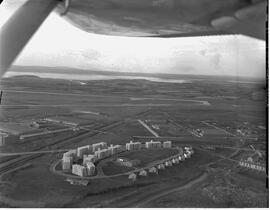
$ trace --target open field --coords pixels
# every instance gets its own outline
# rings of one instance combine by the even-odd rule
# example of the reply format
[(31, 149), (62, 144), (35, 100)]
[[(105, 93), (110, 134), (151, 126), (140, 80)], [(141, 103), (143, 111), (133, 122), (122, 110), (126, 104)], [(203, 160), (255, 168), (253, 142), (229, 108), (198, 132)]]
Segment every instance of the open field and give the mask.
[[(239, 168), (238, 161), (252, 156), (255, 161), (265, 164), (266, 137), (265, 98), (260, 96), (265, 87), (264, 83), (232, 83), (228, 81), (233, 79), (211, 78), (195, 79), (185, 83), (152, 82), (146, 79), (132, 80), (117, 79), (113, 80), (94, 80), (81, 82), (74, 80), (46, 79), (32, 76), (19, 76), (3, 79), (1, 87), (4, 91), (0, 113), (0, 123), (22, 123), (28, 130), (30, 121), (38, 121), (47, 118), (60, 118), (79, 124), (75, 129), (55, 134), (47, 135), (20, 140), (19, 135), (11, 134), (5, 139), (5, 144), (0, 147), (0, 152), (8, 154), (14, 153), (14, 156), (0, 156), (0, 207), (163, 207), (267, 207), (268, 188), (266, 189), (267, 176), (263, 173)], [(125, 176), (95, 180), (91, 180), (87, 187), (71, 185), (63, 177), (50, 172), (50, 164), (62, 158), (62, 152), (56, 153), (47, 153), (38, 151), (55, 151), (75, 148), (85, 145), (104, 141), (110, 144), (125, 144), (131, 140), (144, 142), (152, 139), (162, 141), (170, 140), (177, 146), (190, 145), (194, 147), (195, 152), (192, 158), (159, 172), (159, 174), (140, 178), (134, 182), (130, 180)], [(123, 154), (123, 157), (141, 160), (141, 166), (174, 154), (175, 150), (162, 150), (148, 151), (144, 150)], [(127, 171), (126, 167), (120, 167), (113, 162), (109, 162), (102, 167), (105, 174), (114, 174)], [(53, 130), (67, 127), (66, 125), (48, 124), (38, 130)], [(159, 137), (152, 135), (138, 120), (145, 122)], [(192, 133), (193, 129), (200, 129), (204, 131), (204, 135), (200, 138)], [(213, 150), (201, 149), (203, 145), (219, 146)], [(258, 156), (257, 150), (262, 151), (262, 157)], [(244, 150), (237, 151), (237, 147)], [(229, 191), (233, 196), (229, 196)]]

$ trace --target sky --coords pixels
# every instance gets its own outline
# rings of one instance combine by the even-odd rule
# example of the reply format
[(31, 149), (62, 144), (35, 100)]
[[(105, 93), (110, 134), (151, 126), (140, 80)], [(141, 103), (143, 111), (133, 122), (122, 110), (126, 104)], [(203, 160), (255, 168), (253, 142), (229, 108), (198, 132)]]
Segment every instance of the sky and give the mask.
[[(88, 33), (81, 30), (72, 25), (53, 12), (49, 16), (21, 53), (13, 65), (32, 66), (62, 66), (78, 68), (88, 70), (152, 73), (192, 74), (203, 75), (223, 75), (257, 77), (265, 77), (265, 42), (260, 40), (255, 39), (240, 35), (218, 36), (195, 37), (185, 38), (146, 38), (126, 37), (108, 36)], [(6, 0), (0, 6), (0, 28), (5, 22), (22, 3), (26, 0)]]

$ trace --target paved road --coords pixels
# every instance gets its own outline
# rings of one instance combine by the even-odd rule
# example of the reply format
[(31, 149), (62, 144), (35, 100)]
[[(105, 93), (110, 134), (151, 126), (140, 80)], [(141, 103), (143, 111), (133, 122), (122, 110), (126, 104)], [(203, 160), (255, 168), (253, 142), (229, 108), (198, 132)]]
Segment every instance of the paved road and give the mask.
[(133, 207), (138, 208), (143, 207), (150, 202), (158, 199), (169, 194), (177, 192), (188, 189), (197, 184), (205, 180), (208, 176), (208, 174), (206, 172), (202, 174), (202, 175), (195, 179), (190, 181), (184, 185), (176, 187), (176, 188), (166, 190), (158, 193), (152, 196), (148, 197), (135, 206)]
[(145, 123), (141, 120), (138, 120), (138, 122), (152, 134), (156, 137), (159, 137), (158, 133), (156, 132), (152, 129)]

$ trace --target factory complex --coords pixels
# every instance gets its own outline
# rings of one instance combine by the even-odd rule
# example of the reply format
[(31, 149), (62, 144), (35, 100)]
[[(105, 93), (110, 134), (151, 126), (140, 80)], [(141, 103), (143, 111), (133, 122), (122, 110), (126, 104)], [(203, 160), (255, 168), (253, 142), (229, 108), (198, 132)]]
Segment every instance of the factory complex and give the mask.
[[(98, 163), (98, 161), (121, 153), (127, 151), (134, 151), (144, 149), (172, 148), (172, 142), (168, 141), (162, 142), (152, 140), (144, 143), (131, 141), (123, 145), (112, 145), (108, 146), (106, 142), (101, 142), (90, 145), (83, 146), (76, 149), (70, 150), (63, 154), (62, 161), (62, 168), (63, 172), (67, 173), (71, 173), (80, 177), (85, 177), (98, 176), (96, 166)], [(194, 152), (192, 147), (184, 147), (184, 149), (178, 147), (179, 153), (175, 156), (171, 157), (159, 163), (159, 162), (152, 166), (147, 167), (138, 171), (138, 175), (143, 176), (147, 176), (149, 172), (157, 174), (158, 170), (162, 170), (166, 167), (172, 166), (173, 164), (177, 164), (185, 159), (190, 157)], [(130, 167), (130, 168), (138, 165), (142, 161), (135, 159), (137, 160), (130, 160), (126, 158), (119, 157), (116, 159), (116, 163), (123, 166)], [(130, 173), (128, 178), (135, 181), (137, 176), (135, 171)]]

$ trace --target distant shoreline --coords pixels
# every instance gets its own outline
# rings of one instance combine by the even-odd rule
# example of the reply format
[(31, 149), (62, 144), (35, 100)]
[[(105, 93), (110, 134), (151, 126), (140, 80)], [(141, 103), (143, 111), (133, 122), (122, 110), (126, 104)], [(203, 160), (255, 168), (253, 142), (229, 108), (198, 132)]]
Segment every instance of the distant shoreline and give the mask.
[(60, 79), (73, 80), (80, 80), (84, 81), (91, 80), (103, 80), (126, 79), (143, 79), (155, 82), (181, 83), (191, 83), (197, 81), (209, 81), (213, 80), (218, 81), (224, 81), (234, 83), (265, 83), (265, 78), (257, 78), (233, 76), (209, 75), (202, 75), (180, 74), (153, 73), (129, 72), (118, 72), (114, 71), (94, 70), (85, 70), (73, 68), (63, 67), (53, 67), (19, 66), (12, 66), (10, 70), (3, 77), (24, 76), (36, 76), (42, 78)]

